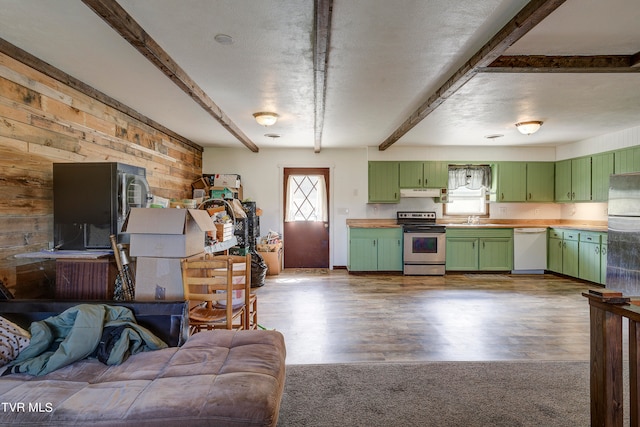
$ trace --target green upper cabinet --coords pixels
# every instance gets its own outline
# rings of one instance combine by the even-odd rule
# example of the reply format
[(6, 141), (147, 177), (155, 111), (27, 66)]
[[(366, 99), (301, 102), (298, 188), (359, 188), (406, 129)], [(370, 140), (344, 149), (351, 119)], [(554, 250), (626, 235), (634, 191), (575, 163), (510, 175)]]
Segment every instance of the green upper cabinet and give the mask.
[(591, 201), (591, 156), (588, 157), (584, 157), (571, 160), (572, 174), (572, 196), (574, 202)]
[(368, 165), (368, 201), (371, 203), (398, 203), (400, 198), (399, 173), (399, 162), (393, 161), (370, 161)]
[(630, 148), (622, 149), (614, 151), (614, 160), (615, 168), (614, 173), (618, 174), (623, 173), (640, 172), (640, 146), (636, 146)]
[(525, 162), (500, 162), (497, 166), (497, 175), (496, 202), (522, 202), (526, 201), (527, 165)]
[(592, 196), (591, 200), (595, 202), (605, 202), (608, 200), (609, 182), (609, 176), (614, 173), (614, 153), (609, 152), (595, 155), (592, 156), (592, 163), (591, 167), (592, 179)]
[(555, 201), (560, 202), (567, 202), (572, 200), (571, 194), (572, 190), (571, 185), (571, 160), (564, 160), (555, 163)]
[(528, 162), (526, 172), (527, 172), (526, 189), (527, 187), (526, 200), (529, 202), (554, 202), (555, 164), (552, 162)]
[(591, 157), (583, 157), (581, 158), (572, 159), (556, 162), (555, 167), (555, 201), (560, 202), (580, 202), (591, 201)]
[(400, 188), (446, 188), (448, 184), (448, 163), (436, 161), (402, 161), (399, 165)]
[(496, 201), (501, 202), (549, 202), (554, 200), (554, 176), (555, 164), (551, 162), (501, 162), (497, 164), (496, 172), (497, 174)]

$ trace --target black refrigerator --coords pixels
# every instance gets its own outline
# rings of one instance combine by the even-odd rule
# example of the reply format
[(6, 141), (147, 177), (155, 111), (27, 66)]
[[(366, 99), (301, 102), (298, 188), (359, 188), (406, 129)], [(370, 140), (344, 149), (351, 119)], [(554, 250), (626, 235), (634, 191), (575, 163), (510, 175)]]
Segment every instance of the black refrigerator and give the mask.
[(147, 207), (151, 197), (149, 186), (146, 180), (146, 169), (117, 162), (106, 162), (102, 163), (53, 163), (54, 226), (54, 248), (61, 250), (111, 249), (109, 235), (116, 235), (119, 243), (128, 243), (128, 236), (122, 230), (127, 214), (132, 207)]
[(626, 296), (640, 296), (640, 173), (610, 175), (608, 210), (608, 245), (606, 283), (606, 288), (621, 291)]

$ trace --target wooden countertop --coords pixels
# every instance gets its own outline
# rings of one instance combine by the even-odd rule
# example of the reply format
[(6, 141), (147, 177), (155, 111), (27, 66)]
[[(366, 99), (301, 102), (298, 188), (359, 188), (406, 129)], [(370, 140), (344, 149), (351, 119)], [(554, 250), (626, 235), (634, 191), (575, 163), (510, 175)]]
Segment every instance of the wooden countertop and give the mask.
[[(437, 224), (444, 225), (448, 228), (530, 228), (544, 227), (547, 228), (551, 227), (601, 232), (607, 232), (607, 226), (606, 222), (600, 221), (573, 221), (551, 220), (542, 220), (492, 219), (485, 219), (476, 224), (467, 224), (463, 222), (452, 222), (446, 219), (438, 219)], [(397, 224), (396, 219), (347, 219), (346, 223), (348, 227), (361, 228), (396, 228), (401, 226)]]

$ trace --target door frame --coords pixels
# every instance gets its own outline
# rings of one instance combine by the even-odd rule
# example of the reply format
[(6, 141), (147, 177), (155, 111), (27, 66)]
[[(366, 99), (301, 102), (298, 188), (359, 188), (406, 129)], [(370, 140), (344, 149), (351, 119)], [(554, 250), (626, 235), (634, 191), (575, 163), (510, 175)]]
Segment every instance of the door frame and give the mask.
[[(295, 164), (278, 164), (279, 188), (278, 192), (279, 204), (279, 219), (280, 229), (284, 233), (285, 202), (284, 183), (284, 168), (311, 169), (315, 169), (324, 168), (329, 170), (329, 189), (327, 194), (329, 205), (328, 215), (329, 223), (329, 270), (333, 270), (334, 263), (333, 260), (335, 235), (334, 237), (334, 210), (335, 212), (334, 203), (334, 173), (335, 165), (313, 164), (315, 165)], [(283, 252), (283, 258), (286, 257), (286, 252)]]

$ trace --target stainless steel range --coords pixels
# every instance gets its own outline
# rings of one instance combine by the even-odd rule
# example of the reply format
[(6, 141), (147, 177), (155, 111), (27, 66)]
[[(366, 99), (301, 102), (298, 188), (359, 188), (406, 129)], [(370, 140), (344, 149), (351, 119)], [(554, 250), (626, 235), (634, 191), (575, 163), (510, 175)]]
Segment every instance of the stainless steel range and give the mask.
[(436, 224), (436, 212), (408, 211), (399, 211), (397, 215), (397, 223), (403, 225), (404, 248), (403, 255), (404, 275), (445, 275), (445, 226)]

